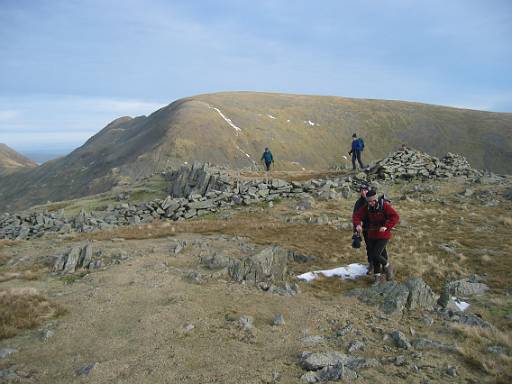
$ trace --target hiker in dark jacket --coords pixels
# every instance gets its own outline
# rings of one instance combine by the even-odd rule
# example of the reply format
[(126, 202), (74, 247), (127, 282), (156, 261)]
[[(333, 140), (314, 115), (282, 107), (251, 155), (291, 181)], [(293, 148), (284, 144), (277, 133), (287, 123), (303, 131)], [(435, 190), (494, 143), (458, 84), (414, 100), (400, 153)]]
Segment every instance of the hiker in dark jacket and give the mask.
[(352, 140), (351, 149), (348, 154), (352, 156), (352, 160), (353, 170), (356, 170), (356, 158), (358, 162), (361, 169), (365, 169), (361, 159), (361, 155), (364, 148), (364, 142), (361, 138), (357, 138), (357, 135), (354, 133), (352, 136)]
[[(368, 226), (367, 219), (362, 219), (362, 233), (366, 247), (367, 258), (368, 262), (368, 268), (367, 275), (371, 275), (374, 271), (373, 270), (373, 264), (371, 260), (369, 251), (368, 242)], [(354, 215), (359, 209), (367, 204), (366, 196), (370, 188), (368, 184), (362, 184), (360, 188), (360, 195), (359, 199), (355, 202), (353, 210)], [(387, 260), (388, 257), (386, 248), (384, 248), (382, 252), (382, 256)], [(354, 232), (356, 232), (355, 225), (354, 227)], [(375, 187), (371, 189), (376, 191)]]
[(266, 167), (266, 171), (269, 171), (270, 169), (271, 164), (273, 164), (274, 163), (273, 156), (271, 152), (268, 147), (265, 149), (261, 158), (262, 161), (264, 161)]
[(376, 281), (382, 281), (381, 270), (381, 266), (387, 280), (393, 280), (393, 270), (389, 263), (388, 258), (384, 256), (383, 252), (389, 240), (392, 237), (391, 230), (399, 221), (399, 216), (395, 209), (391, 205), (391, 204), (383, 199), (378, 199), (376, 191), (368, 191), (366, 195), (367, 204), (359, 208), (353, 215), (353, 223), (356, 227), (357, 233), (363, 233), (362, 222), (366, 220), (368, 231), (366, 243), (371, 262), (372, 262)]

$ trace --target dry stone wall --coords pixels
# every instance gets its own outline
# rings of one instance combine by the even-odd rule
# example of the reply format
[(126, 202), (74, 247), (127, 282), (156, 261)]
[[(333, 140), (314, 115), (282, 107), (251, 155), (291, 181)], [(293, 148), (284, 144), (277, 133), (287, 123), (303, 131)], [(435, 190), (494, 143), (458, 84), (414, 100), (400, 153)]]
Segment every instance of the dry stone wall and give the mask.
[(136, 204), (122, 203), (108, 207), (104, 210), (88, 212), (84, 210), (74, 217), (65, 217), (63, 210), (55, 212), (28, 212), (11, 214), (7, 213), (0, 216), (0, 239), (11, 239), (20, 240), (38, 237), (48, 233), (90, 232), (96, 230), (109, 230), (117, 227), (151, 222), (156, 219), (169, 220), (183, 220), (201, 216), (239, 205), (245, 205), (285, 198), (298, 198), (304, 201), (311, 199), (324, 200), (350, 198), (363, 181), (378, 184), (379, 180), (422, 179), (443, 179), (462, 176), (473, 182), (491, 184), (501, 183), (504, 177), (472, 169), (462, 156), (451, 154), (439, 159), (418, 151), (407, 149), (393, 153), (377, 163), (365, 172), (328, 179), (314, 179), (303, 182), (289, 182), (278, 179), (259, 179), (247, 180), (231, 176), (227, 171), (205, 164), (195, 163), (164, 175), (169, 184), (169, 195), (165, 198)]

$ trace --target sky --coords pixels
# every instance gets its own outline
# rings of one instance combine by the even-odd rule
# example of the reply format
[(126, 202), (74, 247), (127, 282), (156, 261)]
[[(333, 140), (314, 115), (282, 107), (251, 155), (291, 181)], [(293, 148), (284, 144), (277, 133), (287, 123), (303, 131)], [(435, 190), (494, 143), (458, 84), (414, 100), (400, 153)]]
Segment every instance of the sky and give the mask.
[(199, 94), (224, 91), (256, 91), (415, 101), (450, 106), (499, 112), (512, 112), (512, 0), (352, 0), (260, 0), (256, 1), (214, 0), (143, 0), (0, 0), (0, 141), (23, 153), (45, 152), (63, 154), (79, 146), (117, 117), (146, 115), (180, 98)]

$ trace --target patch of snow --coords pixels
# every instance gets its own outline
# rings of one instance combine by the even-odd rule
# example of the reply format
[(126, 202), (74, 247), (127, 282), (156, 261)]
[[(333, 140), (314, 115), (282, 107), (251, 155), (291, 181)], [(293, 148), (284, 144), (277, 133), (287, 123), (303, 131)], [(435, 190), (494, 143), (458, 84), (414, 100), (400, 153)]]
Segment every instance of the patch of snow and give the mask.
[(255, 164), (255, 161), (252, 159), (251, 158), (251, 156), (243, 150), (237, 145), (236, 146), (237, 150), (246, 156), (247, 158), (251, 159), (252, 165), (253, 164)]
[(327, 277), (338, 276), (344, 279), (355, 279), (366, 274), (368, 270), (366, 265), (361, 264), (357, 263), (353, 263), (346, 266), (336, 268), (328, 270), (324, 270), (309, 272), (297, 276), (298, 279), (307, 281), (311, 281), (318, 277), (319, 273)]
[(186, 161), (183, 163), (186, 165), (189, 163)]
[(288, 118), (287, 122), (289, 123), (290, 121)]
[(470, 305), (469, 303), (462, 301), (459, 299), (455, 297), (452, 297), (456, 306), (458, 307), (460, 311), (465, 311)]
[(276, 119), (277, 118), (269, 114), (267, 114), (268, 117), (272, 119)]
[(348, 160), (347, 156), (343, 155), (343, 157), (342, 155), (343, 159)]
[(242, 131), (241, 128), (240, 128), (234, 124), (233, 124), (232, 120), (226, 117), (218, 108), (209, 106), (209, 108), (213, 109), (218, 112), (221, 117), (233, 128), (234, 128), (237, 133)]
[(316, 124), (310, 120), (308, 120), (308, 122), (310, 126), (314, 126)]

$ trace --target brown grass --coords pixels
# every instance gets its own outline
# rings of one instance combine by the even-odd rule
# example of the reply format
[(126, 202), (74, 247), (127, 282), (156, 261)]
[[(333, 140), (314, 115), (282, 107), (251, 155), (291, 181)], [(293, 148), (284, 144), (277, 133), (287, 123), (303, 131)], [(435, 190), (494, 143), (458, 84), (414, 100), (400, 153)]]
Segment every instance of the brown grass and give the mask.
[(63, 314), (66, 312), (64, 308), (58, 304), (50, 302), (48, 299), (41, 295), (33, 288), (12, 288), (0, 290), (0, 339), (12, 337), (20, 330), (34, 328), (46, 320)]
[(503, 332), (496, 328), (483, 328), (458, 324), (452, 324), (451, 328), (460, 339), (460, 343), (458, 347), (458, 351), (465, 360), (467, 364), (496, 378), (505, 382), (512, 379), (512, 357), (505, 353), (493, 354), (486, 351), (487, 347), (496, 345), (504, 347), (510, 352), (512, 349), (512, 336), (508, 333)]
[(16, 279), (31, 281), (32, 280), (36, 280), (46, 271), (38, 270), (24, 270), (26, 271), (14, 272), (8, 272), (0, 273), (0, 283)]

